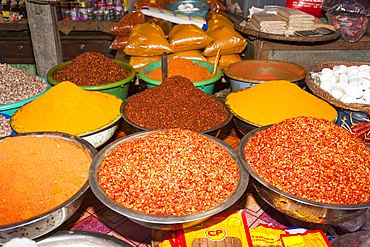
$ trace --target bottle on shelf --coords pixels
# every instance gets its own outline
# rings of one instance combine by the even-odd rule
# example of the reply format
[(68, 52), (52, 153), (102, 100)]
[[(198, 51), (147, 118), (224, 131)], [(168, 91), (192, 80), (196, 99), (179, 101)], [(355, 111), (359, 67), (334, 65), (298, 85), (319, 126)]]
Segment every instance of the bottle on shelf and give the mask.
[(1, 3), (1, 8), (2, 14), (4, 18), (9, 18), (10, 14), (10, 6), (7, 0), (2, 0)]

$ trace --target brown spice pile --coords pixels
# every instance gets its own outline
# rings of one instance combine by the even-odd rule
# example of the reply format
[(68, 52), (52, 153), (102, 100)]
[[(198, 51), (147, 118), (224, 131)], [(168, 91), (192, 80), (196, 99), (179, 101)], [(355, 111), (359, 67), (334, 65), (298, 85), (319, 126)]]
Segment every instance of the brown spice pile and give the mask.
[(196, 88), (190, 80), (184, 77), (178, 76), (170, 77), (159, 85), (148, 89), (128, 99), (125, 108), (125, 113), (130, 120), (141, 127), (152, 130), (157, 129), (162, 129), (181, 128), (200, 132), (218, 127), (227, 119), (228, 113), (224, 106), (210, 95)]
[(129, 76), (130, 72), (126, 70), (116, 63), (107, 57), (99, 53), (93, 52), (85, 52), (77, 57), (71, 61), (71, 63), (59, 69), (59, 70), (54, 77), (54, 79), (60, 82), (69, 81), (74, 83), (79, 86), (95, 86), (108, 84), (123, 80)]

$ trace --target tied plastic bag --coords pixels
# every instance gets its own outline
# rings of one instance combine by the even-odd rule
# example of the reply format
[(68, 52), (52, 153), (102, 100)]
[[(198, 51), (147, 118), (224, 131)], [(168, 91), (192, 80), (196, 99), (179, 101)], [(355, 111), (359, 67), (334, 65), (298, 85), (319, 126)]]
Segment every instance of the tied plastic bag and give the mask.
[(140, 24), (146, 22), (146, 17), (140, 12), (132, 12), (128, 14), (121, 18), (119, 22), (114, 24), (109, 32), (113, 35), (118, 36), (129, 36), (134, 27), (138, 24)]
[(157, 25), (153, 23), (144, 23), (140, 24), (137, 24), (131, 33), (128, 40), (127, 45), (124, 50), (127, 55), (138, 56), (160, 56), (163, 52), (172, 53), (173, 51), (168, 42), (164, 34), (162, 29)]
[(324, 0), (322, 4), (322, 9), (323, 9), (328, 12), (344, 12), (363, 15), (368, 16), (370, 16), (370, 2), (366, 0)]
[(140, 69), (141, 68), (148, 64), (154, 62), (159, 61), (161, 60), (161, 56), (145, 56), (147, 57), (141, 56), (130, 56), (129, 64), (134, 68), (137, 73)]
[(185, 51), (189, 50), (202, 49), (208, 45), (214, 40), (209, 35), (196, 25), (192, 24), (178, 24), (170, 31), (169, 36), (169, 42), (174, 52)]
[(350, 42), (356, 42), (360, 40), (362, 36), (366, 33), (368, 26), (368, 19), (366, 16), (362, 15), (343, 12), (332, 12), (327, 14), (329, 24), (333, 25), (335, 29), (339, 29), (341, 32), (341, 36), (343, 40)]
[(208, 33), (214, 40), (214, 41), (204, 48), (203, 55), (207, 57), (215, 56), (220, 48), (221, 50), (220, 55), (233, 54), (242, 52), (245, 48), (247, 44), (247, 40), (233, 28), (228, 26), (220, 26), (213, 31)]
[(126, 47), (129, 36), (116, 36), (109, 48), (115, 50), (122, 50)]
[(168, 58), (169, 59), (180, 58), (184, 58), (190, 60), (196, 60), (203, 61), (207, 61), (207, 60), (202, 54), (200, 50), (190, 50), (188, 51), (174, 52), (174, 53), (169, 55)]
[[(222, 70), (223, 70), (233, 63), (238, 62), (242, 60), (239, 54), (230, 54), (228, 55), (224, 55), (220, 56), (219, 61), (218, 67)], [(207, 61), (213, 64), (215, 63), (216, 56), (211, 56), (213, 57), (207, 57)]]
[(224, 26), (234, 27), (234, 24), (230, 21), (228, 17), (227, 17), (221, 13), (214, 12), (212, 13), (207, 15), (208, 20), (208, 24), (207, 33), (214, 31), (217, 27)]

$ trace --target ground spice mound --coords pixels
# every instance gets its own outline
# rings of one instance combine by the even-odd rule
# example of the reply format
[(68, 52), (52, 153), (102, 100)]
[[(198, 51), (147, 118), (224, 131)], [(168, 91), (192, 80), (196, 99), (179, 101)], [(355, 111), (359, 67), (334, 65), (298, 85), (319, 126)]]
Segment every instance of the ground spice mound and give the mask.
[(0, 203), (0, 225), (6, 225), (26, 220), (46, 212), (60, 205), (77, 193), (88, 180), (89, 170), (92, 160), (89, 153), (77, 145), (62, 139), (49, 137), (45, 136), (41, 137), (32, 136), (28, 137), (20, 136), (18, 137), (8, 137), (0, 141), (0, 173), (2, 177), (0, 181), (1, 198)]
[(85, 52), (72, 60), (71, 63), (59, 69), (59, 71), (55, 74), (54, 79), (60, 82), (66, 81), (70, 81), (74, 83), (79, 86), (95, 86), (108, 84), (123, 80), (129, 76), (130, 72), (126, 70), (116, 63), (107, 57), (99, 53), (93, 52)]
[(244, 151), (246, 160), (252, 169), (262, 178), (274, 186), (290, 194), (315, 202), (331, 204), (356, 204), (370, 201), (370, 152), (367, 146), (343, 128), (327, 120), (309, 117), (296, 117), (298, 118), (287, 119), (263, 131), (258, 132), (256, 136), (251, 138), (247, 143)]
[(185, 215), (209, 209), (226, 199), (236, 187), (239, 177), (239, 171), (236, 163), (227, 151), (218, 144), (201, 135), (191, 131), (178, 129), (155, 131), (143, 137), (137, 138), (120, 144), (113, 150), (106, 154), (99, 170), (99, 184), (108, 196), (118, 203), (128, 208), (145, 213), (160, 215)]
[[(212, 74), (208, 70), (207, 68), (199, 65), (200, 64), (195, 63), (188, 59), (182, 58), (175, 58), (168, 61), (168, 77), (177, 76), (182, 76), (188, 78), (192, 83), (207, 80), (212, 78)], [(158, 81), (162, 81), (162, 65), (151, 71), (147, 76), (149, 78)]]
[(219, 126), (227, 119), (228, 113), (224, 106), (210, 95), (196, 88), (191, 81), (186, 78), (179, 76), (175, 76), (169, 78), (159, 85), (148, 89), (128, 99), (125, 106), (125, 112), (128, 118), (136, 124), (144, 128), (153, 130), (158, 129), (181, 128), (196, 131), (205, 131)]

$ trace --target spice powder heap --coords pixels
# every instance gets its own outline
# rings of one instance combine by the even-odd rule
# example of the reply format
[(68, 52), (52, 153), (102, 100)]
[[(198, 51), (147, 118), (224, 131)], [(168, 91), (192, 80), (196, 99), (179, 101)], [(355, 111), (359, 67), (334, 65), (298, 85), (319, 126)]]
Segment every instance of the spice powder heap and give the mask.
[(170, 216), (184, 215), (210, 209), (227, 198), (236, 187), (239, 177), (239, 171), (236, 163), (224, 148), (200, 134), (188, 130), (173, 129), (153, 132), (143, 137), (134, 139), (120, 144), (113, 150), (106, 154), (99, 170), (99, 183), (101, 187), (109, 197), (118, 203), (130, 209), (150, 214)]
[(147, 89), (139, 94), (133, 96), (126, 101), (125, 108), (125, 113), (130, 120), (141, 127), (152, 130), (159, 129), (181, 128), (196, 131), (203, 131), (212, 129), (217, 127), (227, 120), (228, 113), (224, 106), (210, 95), (196, 88), (191, 81), (184, 77), (178, 76), (169, 77), (169, 78), (156, 87)]
[(44, 136), (40, 137), (36, 136), (19, 136), (15, 137), (7, 137), (0, 141), (0, 173), (2, 177), (0, 181), (1, 198), (0, 203), (0, 226), (11, 224), (29, 219), (42, 214), (59, 206), (78, 192), (88, 180), (89, 169), (92, 161), (91, 155), (83, 148), (69, 141), (63, 139)]
[(66, 81), (70, 81), (74, 83), (79, 86), (95, 86), (108, 84), (123, 80), (129, 76), (130, 72), (126, 70), (116, 63), (107, 57), (99, 53), (93, 52), (85, 52), (72, 60), (71, 63), (59, 69), (57, 73), (55, 74), (54, 79), (60, 82)]
[[(168, 77), (177, 76), (182, 76), (188, 78), (191, 82), (195, 82), (204, 81), (212, 78), (212, 74), (208, 70), (207, 68), (199, 65), (200, 64), (195, 63), (188, 59), (184, 58), (175, 58), (168, 61)], [(147, 76), (148, 78), (159, 81), (162, 81), (162, 66), (159, 66), (151, 71)]]
[(330, 204), (357, 204), (370, 201), (370, 151), (367, 146), (343, 128), (325, 119), (301, 116), (296, 118), (288, 119), (276, 124), (265, 130), (259, 132), (247, 142), (244, 151), (246, 160), (252, 169), (263, 179), (280, 190), (311, 201)]

